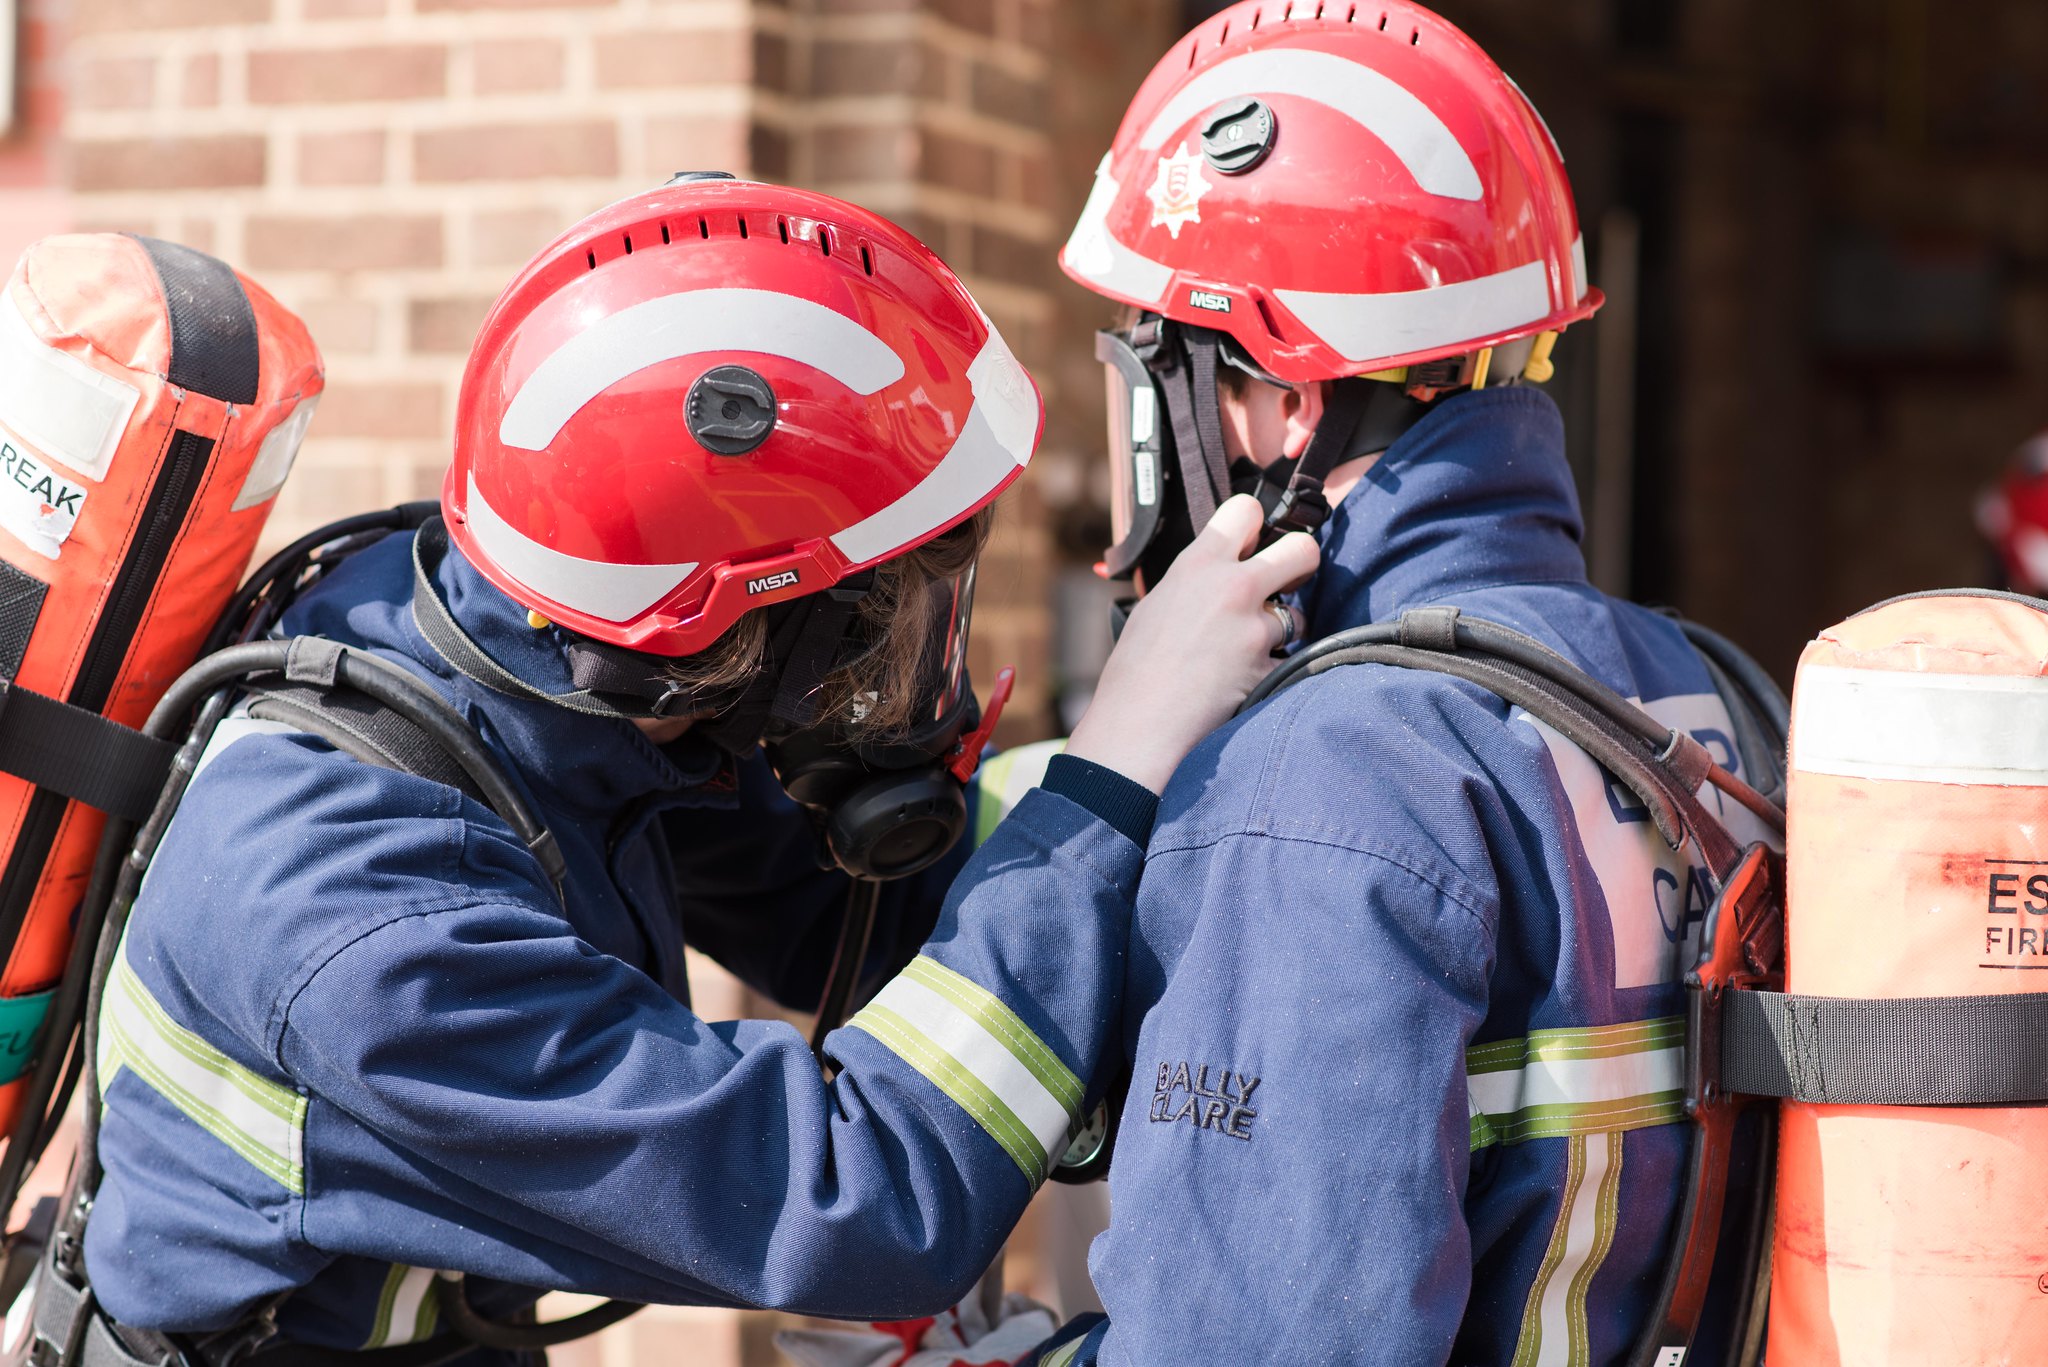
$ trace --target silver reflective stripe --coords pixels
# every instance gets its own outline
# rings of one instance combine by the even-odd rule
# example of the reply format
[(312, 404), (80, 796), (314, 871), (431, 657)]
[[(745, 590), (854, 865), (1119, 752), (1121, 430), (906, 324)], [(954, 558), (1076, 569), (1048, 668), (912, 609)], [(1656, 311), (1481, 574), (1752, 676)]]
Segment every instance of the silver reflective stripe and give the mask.
[(1360, 362), (1415, 352), (1508, 331), (1539, 322), (1551, 313), (1549, 266), (1541, 260), (1490, 275), (1414, 290), (1377, 293), (1338, 293), (1276, 288), (1273, 294), (1315, 334), (1349, 360)]
[(679, 357), (712, 352), (751, 351), (792, 360), (828, 375), (857, 394), (869, 395), (899, 380), (905, 373), (904, 361), (885, 341), (854, 319), (816, 301), (777, 291), (747, 288), (716, 288), (673, 293), (646, 300), (577, 330), (525, 378), (505, 410), (498, 437), (506, 447), (543, 451), (575, 412), (614, 385), (648, 367)]
[(99, 1069), (103, 1088), (109, 1088), (119, 1070), (125, 1067), (203, 1129), (292, 1193), (304, 1195), (304, 1131), (306, 1098), (293, 1088), (265, 1079), (232, 1060), (168, 1016), (127, 964), (125, 942), (110, 976), (101, 1011)]
[(1044, 1178), (1050, 1153), (1058, 1152), (1078, 1116), (1083, 1087), (1070, 1070), (1002, 1001), (966, 977), (920, 955), (848, 1024), (872, 1035), (969, 1113), (1035, 1184)]
[(489, 557), (537, 593), (564, 606), (606, 621), (622, 622), (646, 610), (682, 583), (700, 562), (656, 564), (613, 563), (565, 554), (539, 542), (516, 529), (485, 499), (472, 473), (469, 477), (466, 513), (470, 533)]
[(1053, 1350), (1043, 1357), (1040, 1362), (1040, 1367), (1069, 1367), (1076, 1357), (1087, 1336), (1083, 1334), (1072, 1341)]
[(393, 1264), (382, 1288), (371, 1333), (362, 1347), (370, 1349), (421, 1341), (432, 1337), (438, 1321), (438, 1300), (434, 1293), (435, 1274), (433, 1270)]
[(1062, 255), (1063, 264), (1106, 289), (1149, 303), (1158, 302), (1174, 275), (1173, 268), (1135, 252), (1118, 241), (1108, 228), (1107, 219), (1117, 200), (1121, 187), (1110, 171), (1112, 157), (1105, 155), (1099, 166), (1094, 185)]
[(1795, 771), (1874, 779), (2029, 787), (2048, 787), (2048, 677), (1935, 673), (1854, 669), (1837, 666), (1806, 666), (1800, 670), (1795, 691), (1791, 762)]
[(920, 540), (961, 517), (993, 493), (1032, 457), (1041, 411), (1031, 381), (994, 328), (967, 372), (974, 401), (949, 452), (916, 485), (885, 507), (831, 537), (833, 545), (853, 563), (867, 563)]
[(1586, 1302), (1592, 1280), (1612, 1246), (1617, 1226), (1624, 1139), (1618, 1132), (1591, 1136), (1577, 1135), (1568, 1140), (1566, 1180), (1555, 1226), (1529, 1293), (1511, 1367), (1590, 1367), (1590, 1336)]
[(1426, 193), (1471, 202), (1483, 197), (1482, 181), (1468, 153), (1440, 117), (1420, 98), (1384, 73), (1330, 53), (1296, 48), (1273, 48), (1225, 59), (1187, 82), (1153, 117), (1140, 141), (1141, 148), (1156, 149), (1188, 120), (1229, 98), (1276, 93), (1315, 101), (1354, 121), (1382, 142)]
[(984, 760), (977, 773), (977, 802), (972, 842), (977, 846), (985, 842), (996, 826), (1030, 789), (1041, 784), (1050, 759), (1064, 750), (1065, 740), (1049, 740), (1012, 748)]
[(1684, 1019), (1670, 1017), (1619, 1025), (1536, 1031), (1527, 1038), (1498, 1041), (1468, 1049), (1466, 1058), (1471, 1147), (1476, 1150), (1490, 1144), (1628, 1130), (1678, 1122), (1683, 1118)]
[(141, 395), (137, 388), (43, 342), (20, 311), (12, 289), (0, 288), (0, 428), (29, 444), (38, 453), (95, 482), (103, 479)]

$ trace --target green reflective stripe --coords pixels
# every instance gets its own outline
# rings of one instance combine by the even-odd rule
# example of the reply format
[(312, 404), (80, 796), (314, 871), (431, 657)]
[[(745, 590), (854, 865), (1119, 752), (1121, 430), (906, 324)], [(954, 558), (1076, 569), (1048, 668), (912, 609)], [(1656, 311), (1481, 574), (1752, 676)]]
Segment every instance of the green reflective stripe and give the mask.
[(435, 1292), (435, 1273), (429, 1269), (392, 1264), (382, 1287), (371, 1334), (362, 1347), (372, 1349), (421, 1341), (431, 1336), (438, 1320), (438, 1298)]
[(1528, 1038), (1497, 1041), (1467, 1049), (1471, 1147), (1476, 1150), (1491, 1144), (1627, 1130), (1677, 1122), (1683, 1119), (1684, 1018), (1667, 1017), (1618, 1025), (1532, 1032)]
[(896, 1012), (877, 1002), (866, 1007), (848, 1023), (869, 1033), (918, 1071), (976, 1120), (1009, 1156), (1034, 1186), (1042, 1180), (1047, 1160), (1046, 1149), (1004, 1101), (969, 1069)]
[(1527, 1038), (1508, 1039), (1471, 1047), (1465, 1054), (1468, 1074), (1520, 1069), (1531, 1061), (1614, 1057), (1627, 1054), (1684, 1047), (1685, 1018), (1674, 1016), (1608, 1026), (1533, 1031)]
[(1065, 740), (1049, 740), (1013, 748), (990, 757), (981, 764), (977, 774), (977, 799), (972, 843), (977, 846), (985, 842), (1000, 821), (1031, 788), (1039, 785), (1051, 758), (1064, 749)]
[(1068, 1367), (1074, 1360), (1087, 1336), (1084, 1334), (1050, 1352), (1040, 1360), (1040, 1367)]
[(1053, 1051), (1041, 1041), (1005, 1003), (972, 980), (927, 957), (919, 956), (903, 969), (903, 976), (927, 987), (966, 1013), (1022, 1064), (1061, 1103), (1070, 1116), (1078, 1114), (1085, 1092), (1080, 1082)]
[(1542, 1344), (1542, 1306), (1545, 1294), (1564, 1256), (1568, 1240), (1568, 1230), (1577, 1194), (1585, 1176), (1586, 1139), (1580, 1136), (1571, 1138), (1568, 1147), (1568, 1169), (1558, 1216), (1537, 1272), (1528, 1292), (1522, 1321), (1510, 1367), (1536, 1367)]
[(170, 1018), (152, 997), (126, 962), (125, 945), (111, 973), (101, 1012), (102, 1066), (109, 1083), (119, 1067), (126, 1067), (196, 1123), (292, 1193), (304, 1194), (303, 1139), (306, 1100), (298, 1091), (255, 1075)]

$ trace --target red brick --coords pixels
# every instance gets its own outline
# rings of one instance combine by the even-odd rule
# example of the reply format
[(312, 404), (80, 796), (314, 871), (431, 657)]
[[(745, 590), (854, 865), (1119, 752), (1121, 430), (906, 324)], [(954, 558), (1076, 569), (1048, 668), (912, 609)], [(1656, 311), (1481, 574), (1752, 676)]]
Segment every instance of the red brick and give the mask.
[(917, 11), (921, 0), (816, 0), (818, 10), (824, 14), (905, 13)]
[(756, 123), (748, 131), (747, 171), (759, 179), (782, 180), (790, 176), (792, 165), (790, 136), (782, 130)]
[(524, 264), (547, 243), (569, 226), (574, 216), (572, 211), (551, 207), (489, 211), (476, 215), (470, 236), (471, 253), (478, 266), (515, 267)]
[(409, 304), (408, 329), (409, 350), (416, 354), (467, 354), (493, 299), (482, 296), (416, 299)]
[(422, 13), (461, 11), (613, 8), (618, 0), (416, 0), (416, 9)]
[(988, 146), (929, 129), (919, 131), (920, 153), (919, 179), (923, 182), (980, 196), (992, 195), (995, 190), (996, 152)]
[(153, 101), (157, 63), (152, 56), (118, 58), (81, 58), (78, 63), (73, 92), (79, 107), (85, 109), (132, 109), (148, 107)]
[(557, 177), (612, 177), (618, 173), (617, 132), (610, 120), (512, 125), (481, 125), (416, 133), (413, 154), (416, 180), (426, 183)]
[(815, 164), (834, 180), (889, 180), (907, 178), (914, 166), (918, 140), (914, 130), (892, 125), (828, 125), (815, 131), (813, 138)]
[(383, 45), (335, 49), (267, 50), (249, 54), (248, 79), (249, 99), (256, 104), (321, 104), (352, 101), (424, 98), (442, 95), (446, 87), (447, 49), (432, 45)]
[(606, 88), (671, 88), (707, 84), (747, 82), (751, 76), (751, 45), (744, 29), (725, 28), (608, 35), (598, 38), (595, 49), (597, 84)]
[(266, 23), (272, 18), (273, 0), (77, 0), (72, 19), (76, 32), (83, 34), (104, 32), (223, 26)]
[(938, 94), (931, 86), (943, 83), (942, 57), (920, 44), (896, 41), (844, 41), (820, 40), (813, 45), (810, 94), (816, 98), (919, 93)]
[(305, 16), (312, 20), (321, 20), (382, 17), (387, 11), (389, 0), (302, 0)]
[(559, 39), (538, 38), (479, 42), (473, 52), (474, 82), (477, 94), (490, 94), (558, 89), (562, 86), (565, 60), (564, 45)]
[(996, 0), (934, 0), (933, 9), (939, 17), (958, 27), (974, 33), (993, 36), (997, 33)]
[(210, 108), (218, 105), (220, 101), (221, 68), (218, 53), (207, 52), (194, 55), (185, 61), (180, 84), (179, 103), (186, 108)]
[(264, 139), (256, 134), (182, 137), (168, 136), (76, 141), (72, 145), (72, 189), (81, 192), (233, 187), (258, 185), (264, 181), (266, 160)]
[(382, 468), (359, 460), (327, 462), (318, 457), (318, 438), (327, 433), (332, 400), (324, 397), (310, 428), (315, 435), (302, 458), (297, 461), (279, 497), (270, 526), (273, 531), (281, 522), (302, 531), (354, 512), (368, 511), (386, 504)]
[(739, 173), (753, 168), (747, 164), (752, 152), (748, 121), (734, 116), (682, 115), (649, 119), (644, 140), (647, 162), (639, 169), (643, 179), (660, 180), (677, 171), (721, 170)]
[(435, 268), (443, 261), (442, 224), (438, 217), (414, 215), (373, 215), (355, 214), (333, 217), (273, 214), (252, 216), (245, 231), (245, 252), (252, 269), (329, 270)]
[(330, 133), (310, 133), (299, 136), (296, 152), (298, 184), (305, 186), (360, 185), (383, 181), (386, 162), (386, 133), (372, 129)]
[(789, 93), (791, 86), (791, 77), (788, 42), (781, 35), (756, 29), (752, 37), (752, 84), (756, 90), (775, 93)]
[(354, 437), (383, 439), (406, 438), (435, 438), (445, 435), (442, 412), (445, 388), (438, 383), (409, 381), (353, 381), (327, 384), (313, 428), (321, 438)]
[(1048, 118), (1049, 94), (1046, 82), (1021, 78), (1001, 68), (985, 62), (974, 62), (972, 66), (970, 81), (970, 99), (975, 110), (1001, 120), (1025, 127), (1039, 126)]
[(1029, 240), (998, 230), (977, 225), (972, 229), (970, 250), (973, 273), (1001, 281), (1043, 288), (1049, 284), (1054, 267), (1056, 250), (1053, 245)]
[(330, 355), (363, 355), (376, 350), (379, 312), (377, 305), (367, 300), (352, 298), (326, 298), (299, 302), (296, 310), (323, 352)]
[(207, 219), (188, 219), (179, 223), (171, 235), (171, 240), (204, 252), (215, 251), (216, 223)]
[(1055, 182), (1050, 159), (1042, 153), (1015, 154), (1012, 159), (1014, 192), (1019, 202), (1040, 209), (1053, 205), (1062, 189)]

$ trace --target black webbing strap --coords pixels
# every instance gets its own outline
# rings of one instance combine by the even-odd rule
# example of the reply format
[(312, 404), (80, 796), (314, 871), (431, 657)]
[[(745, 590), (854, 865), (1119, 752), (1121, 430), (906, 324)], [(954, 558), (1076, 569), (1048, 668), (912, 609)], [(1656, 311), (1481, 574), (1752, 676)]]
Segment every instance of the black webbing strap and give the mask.
[(163, 788), (177, 747), (122, 725), (96, 713), (0, 680), (0, 771), (127, 820), (141, 821), (151, 813)]
[(1198, 532), (1205, 527), (1230, 487), (1222, 439), (1219, 400), (1215, 386), (1215, 348), (1198, 329), (1184, 337), (1171, 334), (1162, 339), (1155, 372), (1172, 428), (1183, 493), (1193, 529)]
[(398, 712), (351, 688), (287, 685), (251, 686), (247, 711), (250, 717), (279, 722), (321, 737), (359, 760), (413, 775), (457, 789), (488, 807), (489, 798), (445, 748)]
[(433, 584), (432, 575), (449, 549), (445, 525), (437, 517), (422, 525), (416, 535), (413, 551), (415, 581), (412, 606), (415, 622), (428, 644), (453, 668), (479, 684), (503, 694), (542, 701), (585, 714), (628, 719), (647, 714), (614, 704), (585, 688), (561, 694), (547, 692), (519, 678), (487, 654), (459, 626)]
[(1837, 1105), (1929, 1106), (2008, 1105), (2048, 1101), (2048, 992), (1998, 996), (1883, 999), (1831, 998), (1745, 990), (1727, 993), (1722, 1021), (1722, 1083), (1729, 1092)]
[(1329, 516), (1330, 507), (1322, 489), (1329, 475), (1352, 452), (1354, 436), (1371, 397), (1371, 388), (1376, 382), (1352, 378), (1338, 380), (1331, 385), (1324, 412), (1298, 462), (1279, 501), (1267, 519), (1267, 525), (1280, 532), (1316, 531)]

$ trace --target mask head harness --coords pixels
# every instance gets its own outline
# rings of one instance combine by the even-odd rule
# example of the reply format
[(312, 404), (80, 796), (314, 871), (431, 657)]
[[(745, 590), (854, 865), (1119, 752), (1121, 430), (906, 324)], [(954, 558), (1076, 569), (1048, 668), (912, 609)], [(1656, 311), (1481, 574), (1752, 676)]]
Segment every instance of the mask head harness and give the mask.
[(1262, 545), (1289, 531), (1317, 532), (1331, 512), (1323, 487), (1333, 469), (1354, 456), (1385, 449), (1425, 413), (1437, 390), (1460, 380), (1453, 372), (1466, 358), (1436, 364), (1443, 374), (1409, 375), (1404, 385), (1351, 376), (1332, 382), (1323, 417), (1299, 459), (1264, 465), (1228, 458), (1222, 432), (1218, 366), (1225, 363), (1268, 385), (1291, 387), (1253, 362), (1226, 334), (1146, 313), (1127, 331), (1097, 332), (1096, 355), (1109, 368), (1115, 539), (1099, 571), (1111, 580), (1130, 583), (1137, 573), (1153, 584), (1226, 498), (1240, 492), (1258, 495), (1267, 513)]
[(859, 608), (875, 581), (872, 568), (823, 590), (757, 610), (766, 617), (767, 639), (762, 665), (737, 684), (704, 689), (674, 679), (667, 658), (574, 635), (564, 647), (574, 689), (554, 694), (525, 681), (494, 659), (461, 628), (434, 586), (434, 574), (447, 550), (447, 531), (437, 518), (422, 528), (415, 543), (414, 614), (424, 637), (452, 667), (496, 692), (543, 701), (572, 711), (627, 720), (696, 717), (693, 731), (732, 756), (744, 755), (761, 743), (783, 787), (812, 814), (820, 836), (820, 863), (868, 880), (904, 877), (933, 864), (964, 832), (967, 817), (964, 787), (1011, 691), (1011, 670), (1000, 672), (986, 717), (976, 703), (964, 666), (973, 590), (972, 568), (937, 595), (913, 723), (907, 732), (877, 742), (863, 738), (851, 718), (821, 716), (825, 679), (871, 655), (877, 644), (862, 630)]

